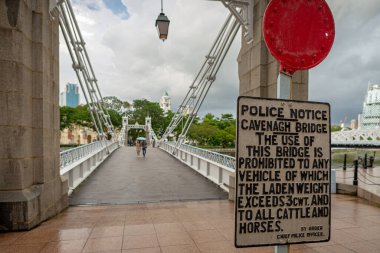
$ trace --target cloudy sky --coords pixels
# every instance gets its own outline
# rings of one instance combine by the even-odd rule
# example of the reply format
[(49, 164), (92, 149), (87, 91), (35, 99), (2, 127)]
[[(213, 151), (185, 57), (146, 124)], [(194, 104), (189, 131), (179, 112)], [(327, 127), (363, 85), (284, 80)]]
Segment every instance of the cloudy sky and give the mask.
[[(164, 0), (164, 11), (171, 21), (168, 41), (159, 41), (154, 24), (160, 10), (160, 0), (73, 0), (73, 5), (98, 81), (103, 96), (116, 96), (123, 100), (131, 101), (144, 98), (157, 102), (166, 90), (172, 98), (173, 110), (175, 110), (184, 97), (190, 85), (201, 66), (210, 48), (228, 13), (221, 3), (201, 0)], [(331, 102), (333, 124), (345, 119), (347, 124), (361, 112), (362, 104), (369, 81), (380, 84), (380, 0), (330, 0), (328, 2), (334, 15), (336, 24), (336, 37), (332, 51), (325, 61), (310, 71), (309, 100)], [(234, 43), (201, 110), (200, 115), (210, 112), (216, 115), (223, 113), (235, 113), (236, 101), (239, 83), (236, 60), (240, 45), (240, 33)], [(77, 82), (64, 41), (61, 39), (60, 54), (61, 52), (60, 79), (61, 87), (68, 82)]]

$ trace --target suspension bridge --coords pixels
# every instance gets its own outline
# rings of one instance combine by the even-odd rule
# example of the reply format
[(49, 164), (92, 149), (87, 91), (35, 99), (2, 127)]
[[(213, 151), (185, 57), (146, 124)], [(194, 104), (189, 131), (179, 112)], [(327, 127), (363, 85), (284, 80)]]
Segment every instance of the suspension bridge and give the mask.
[[(117, 135), (101, 96), (101, 86), (98, 82), (86, 48), (86, 44), (69, 0), (52, 1), (36, 6), (25, 0), (23, 8), (0, 0), (2, 14), (9, 19), (0, 20), (2, 30), (10, 30), (26, 38), (31, 37), (37, 40), (35, 49), (47, 59), (42, 68), (31, 63), (21, 54), (21, 62), (14, 60), (17, 66), (30, 64), (30, 69), (12, 69), (15, 76), (33, 71), (42, 75), (39, 80), (32, 82), (33, 89), (41, 88), (41, 94), (29, 94), (35, 106), (26, 103), (19, 107), (25, 111), (19, 119), (6, 115), (12, 134), (3, 144), (5, 151), (1, 161), (0, 180), (0, 212), (8, 214), (0, 216), (0, 231), (29, 230), (42, 223), (38, 228), (29, 232), (0, 234), (0, 251), (13, 252), (29, 249), (39, 252), (51, 252), (63, 250), (70, 252), (114, 251), (144, 249), (157, 252), (237, 252), (232, 245), (233, 207), (226, 199), (234, 197), (235, 158), (184, 144), (187, 133), (214, 83), (219, 70), (239, 29), (243, 32), (243, 50), (241, 62), (251, 57), (258, 57), (258, 67), (269, 60), (252, 52), (263, 46), (254, 33), (260, 23), (254, 13), (264, 10), (267, 1), (243, 0), (239, 1), (219, 0), (230, 12), (201, 67), (167, 129), (160, 138), (154, 133), (150, 118), (146, 118), (145, 125), (130, 125), (127, 118), (123, 117), (123, 127)], [(46, 96), (42, 94), (52, 94), (58, 86), (58, 77), (54, 70), (58, 45), (58, 26), (59, 26), (71, 57), (72, 63), (100, 141), (59, 153), (56, 140), (59, 133), (59, 118), (55, 117), (58, 96)], [(376, 129), (332, 133), (331, 145), (339, 147), (379, 147), (379, 133)], [(158, 148), (149, 148), (147, 158), (135, 156), (134, 147), (124, 147), (130, 129), (144, 129), (148, 140), (156, 140)], [(332, 206), (336, 215), (343, 213), (354, 220), (358, 217), (346, 207), (368, 209), (375, 215), (380, 215), (380, 210), (348, 197), (338, 196), (333, 198)], [(275, 93), (276, 85), (263, 89), (257, 87), (250, 91), (243, 84), (241, 93), (270, 96)], [(343, 219), (333, 219), (338, 226), (333, 228), (334, 233), (353, 233)], [(164, 142), (187, 116), (177, 142)], [(378, 174), (361, 171), (360, 178), (365, 185), (376, 180)], [(256, 71), (254, 66), (249, 70), (240, 63), (242, 79)], [(342, 248), (355, 250), (335, 239), (331, 250)], [(302, 88), (294, 92), (294, 98), (302, 97)], [(69, 204), (78, 206), (60, 214)], [(21, 93), (28, 87), (29, 82), (22, 82)], [(30, 118), (28, 114), (40, 117), (40, 123)], [(356, 223), (356, 228), (365, 230), (364, 225)], [(17, 19), (24, 18), (22, 25), (18, 26)], [(373, 233), (372, 239), (376, 242), (378, 233)], [(34, 29), (26, 28), (29, 20)], [(186, 201), (209, 200), (202, 202), (182, 202)], [(312, 251), (313, 246), (305, 245), (307, 249)], [(18, 15), (22, 11), (31, 15)], [(301, 84), (294, 81), (294, 88)], [(107, 141), (107, 134), (113, 137)], [(9, 40), (16, 39), (10, 35)], [(380, 229), (374, 225), (373, 230)]]
[[(189, 115), (186, 120), (176, 144), (177, 149), (182, 144), (194, 120), (197, 116), (198, 112), (205, 100), (209, 91), (216, 79), (217, 74), (235, 38), (238, 31), (242, 27), (246, 44), (252, 43), (253, 39), (252, 29), (249, 29), (249, 24), (253, 23), (253, 14), (251, 9), (247, 7), (250, 1), (243, 1), (239, 2), (222, 0), (223, 5), (231, 12), (224, 23), (202, 65), (194, 80), (191, 84), (182, 102), (176, 111), (169, 125), (160, 139), (165, 140), (175, 130), (179, 123), (183, 121), (185, 116)], [(114, 128), (102, 98), (94, 71), (85, 46), (86, 44), (80, 30), (71, 5), (69, 1), (60, 1), (59, 5), (52, 5), (50, 11), (52, 16), (59, 19), (59, 24), (73, 63), (73, 68), (76, 73), (86, 101), (90, 105), (89, 109), (95, 128), (99, 135), (104, 139), (106, 135), (103, 131), (103, 126), (106, 126), (106, 131), (113, 135), (114, 133)], [(332, 140), (331, 142), (333, 147), (380, 147), (380, 128), (378, 129), (366, 129), (336, 132), (332, 134)], [(124, 130), (124, 123), (121, 133), (123, 137), (128, 130), (133, 128), (146, 130), (144, 126), (129, 126)], [(151, 127), (146, 132), (157, 141), (159, 140)], [(146, 127), (151, 125), (146, 123)]]

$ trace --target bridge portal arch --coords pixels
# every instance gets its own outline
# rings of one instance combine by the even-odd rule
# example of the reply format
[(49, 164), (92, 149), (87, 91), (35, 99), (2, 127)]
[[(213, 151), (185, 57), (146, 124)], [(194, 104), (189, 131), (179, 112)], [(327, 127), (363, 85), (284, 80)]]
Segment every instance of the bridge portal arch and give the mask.
[[(141, 125), (136, 122), (135, 124), (130, 124), (129, 122), (129, 118), (125, 115), (122, 119), (122, 131), (121, 135), (124, 143), (124, 145), (129, 145), (131, 140), (131, 138), (133, 142), (136, 137), (145, 137), (147, 141), (148, 145), (150, 145), (153, 140), (157, 141), (157, 138), (152, 128), (151, 123), (152, 122), (151, 117), (146, 117), (145, 120), (145, 125)], [(130, 131), (136, 131), (137, 134), (130, 135)]]

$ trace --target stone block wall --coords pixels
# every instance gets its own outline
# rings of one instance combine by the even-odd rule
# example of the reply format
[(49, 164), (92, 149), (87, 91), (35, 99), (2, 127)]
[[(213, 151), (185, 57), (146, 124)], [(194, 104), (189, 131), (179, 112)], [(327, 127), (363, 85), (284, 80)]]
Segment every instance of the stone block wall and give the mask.
[(58, 213), (68, 205), (67, 190), (67, 182), (62, 182), (59, 171), (59, 70), (59, 31), (58, 22), (51, 19), (49, 12), (49, 1), (33, 0), (0, 0), (0, 230), (20, 230), (29, 229)]

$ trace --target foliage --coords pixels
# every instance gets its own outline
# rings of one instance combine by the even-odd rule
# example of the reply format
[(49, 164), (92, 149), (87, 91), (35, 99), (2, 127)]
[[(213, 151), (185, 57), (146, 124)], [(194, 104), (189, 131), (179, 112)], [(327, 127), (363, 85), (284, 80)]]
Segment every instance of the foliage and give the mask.
[[(60, 108), (60, 130), (62, 130), (66, 128), (71, 128), (75, 125), (77, 125), (91, 128), (95, 130), (91, 114), (90, 113), (87, 105), (83, 105), (73, 108), (65, 106), (64, 106)], [(111, 120), (114, 126), (120, 128), (122, 124), (122, 118), (120, 114), (113, 110), (107, 110), (110, 115)]]
[(110, 116), (111, 121), (114, 127), (117, 128), (121, 128), (122, 126), (122, 118), (121, 113), (120, 115), (117, 111), (110, 109), (108, 109), (108, 113)]
[(103, 99), (104, 103), (104, 107), (109, 110), (112, 110), (118, 113), (119, 114), (121, 114), (130, 108), (130, 103), (126, 101), (122, 101), (116, 97), (114, 96), (110, 96), (108, 97), (104, 97)]
[(128, 138), (133, 139), (131, 140), (136, 140), (136, 138), (142, 136), (140, 137), (145, 137), (146, 135), (146, 134), (145, 130), (139, 129), (132, 129), (130, 130), (129, 130), (128, 134)]
[(215, 118), (215, 116), (209, 113), (210, 114), (206, 114), (201, 123), (194, 123), (191, 127), (189, 131), (188, 137), (190, 141), (195, 142), (199, 145), (204, 146), (204, 145), (208, 146), (221, 147), (225, 148), (228, 147), (235, 147), (236, 120), (234, 119), (232, 114), (222, 114), (220, 118)]
[(88, 110), (88, 106), (86, 105), (82, 106), (78, 106), (75, 108), (74, 109), (74, 124), (88, 127), (93, 128), (94, 126), (93, 121), (92, 123), (92, 118)]
[(71, 128), (74, 122), (73, 119), (75, 112), (74, 108), (69, 107), (65, 106), (64, 106), (60, 108), (60, 130), (66, 129), (67, 128)]
[(343, 129), (338, 125), (332, 125), (331, 128), (331, 132), (341, 131)]
[(144, 125), (146, 117), (151, 117), (152, 123), (152, 127), (155, 133), (161, 136), (165, 130), (171, 119), (172, 113), (168, 116), (165, 117), (164, 112), (160, 107), (158, 102), (151, 102), (145, 99), (140, 100), (133, 100), (133, 110), (130, 110), (127, 114), (129, 118), (129, 124), (134, 124), (136, 123)]
[[(104, 101), (112, 122), (115, 128), (122, 128), (122, 116), (128, 116), (129, 124), (137, 124), (145, 125), (145, 117), (151, 117), (153, 130), (159, 137), (162, 136), (175, 114), (171, 110), (165, 114), (157, 102), (152, 102), (145, 99), (137, 100), (133, 100), (133, 108), (128, 101), (122, 101), (116, 97), (104, 97)], [(207, 113), (201, 121), (196, 117), (188, 133), (188, 139), (191, 143), (203, 146), (222, 147), (235, 147), (236, 121), (231, 114), (222, 114), (219, 119), (210, 113)], [(67, 107), (61, 107), (60, 112), (61, 126), (60, 124), (61, 131), (65, 128), (70, 128), (74, 125), (84, 126), (93, 128), (92, 118), (88, 110), (88, 105), (73, 108)], [(174, 132), (177, 138), (182, 131), (183, 126), (188, 119), (187, 115), (178, 125)], [(141, 130), (130, 130), (128, 135), (134, 139), (138, 136), (145, 136), (145, 131)]]
[(89, 127), (93, 127), (93, 125), (91, 117), (88, 111), (88, 107), (86, 106), (78, 106), (74, 108), (73, 108), (65, 106), (60, 108), (60, 130), (62, 130), (66, 128), (71, 128), (75, 125), (77, 125)]

